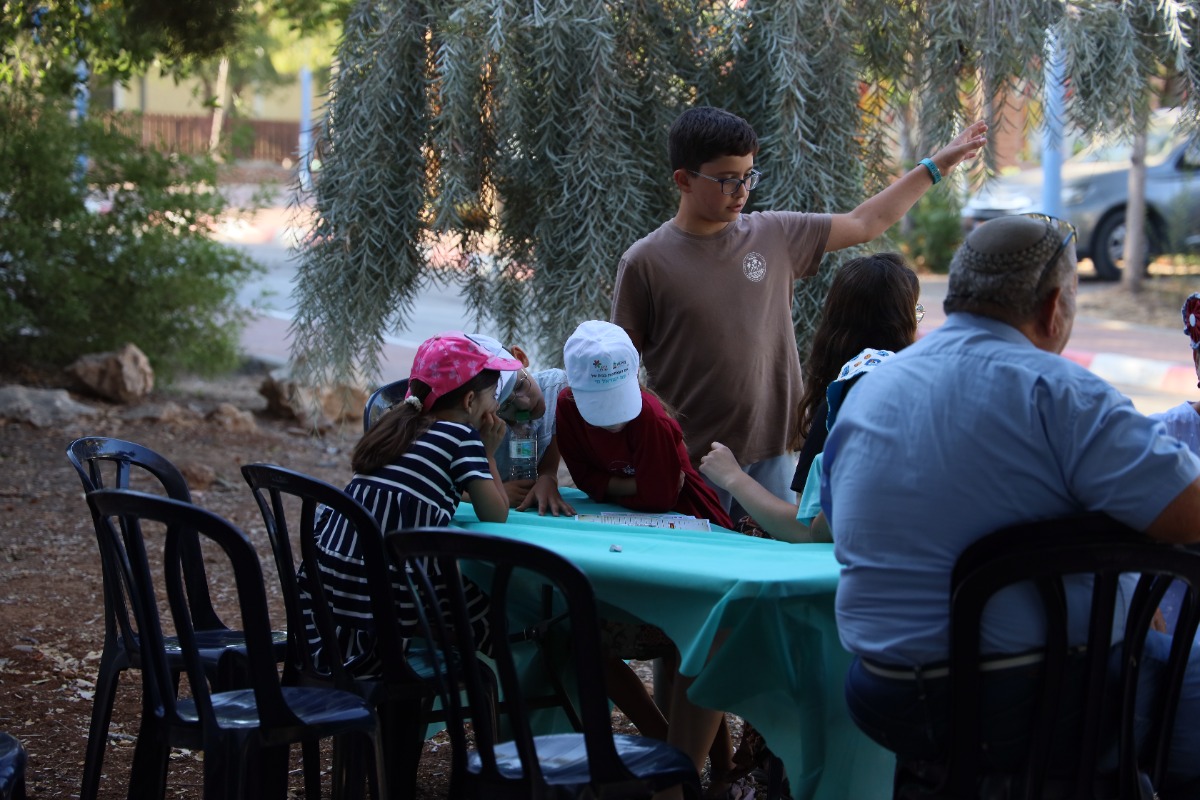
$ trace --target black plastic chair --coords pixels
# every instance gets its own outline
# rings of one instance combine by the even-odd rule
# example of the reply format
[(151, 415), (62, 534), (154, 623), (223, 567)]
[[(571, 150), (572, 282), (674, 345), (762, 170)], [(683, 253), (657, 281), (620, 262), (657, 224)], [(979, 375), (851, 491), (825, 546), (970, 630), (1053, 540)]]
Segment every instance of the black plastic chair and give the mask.
[(364, 407), (363, 422), (364, 433), (368, 431), (386, 411), (403, 401), (409, 380), (405, 378), (382, 386), (374, 391), (369, 397)]
[[(417, 770), (428, 724), (445, 718), (431, 708), (437, 695), (432, 663), (420, 649), (405, 650), (400, 626), (387, 623), (396, 619), (396, 600), (382, 534), (374, 517), (355, 499), (333, 485), (283, 467), (267, 464), (244, 465), (241, 470), (255, 497), (270, 538), (286, 601), (291, 648), (287, 667), (301, 685), (330, 685), (359, 694), (375, 707), (380, 715), (385, 745), (390, 786), (397, 797), (411, 797), (416, 788)], [(350, 522), (362, 547), (374, 622), (376, 654), (382, 673), (369, 679), (355, 676), (353, 665), (327, 655), (340, 652), (327, 594), (320, 580), (316, 536), (321, 507), (334, 510)], [(297, 537), (312, 599), (307, 603), (320, 637), (322, 653), (320, 660), (306, 634), (305, 618), (291, 540), (293, 534)], [(299, 508), (289, 515), (286, 497), (299, 499)], [(335, 753), (335, 773), (344, 769), (339, 753)], [(491, 700), (485, 708), (494, 715)]]
[[(204, 751), (204, 798), (284, 797), (287, 791), (288, 748), (295, 742), (316, 742), (326, 737), (362, 736), (369, 740), (379, 788), (387, 789), (379, 721), (370, 705), (354, 694), (331, 688), (281, 686), (262, 571), (254, 546), (240, 530), (222, 518), (194, 505), (130, 490), (108, 489), (89, 492), (88, 503), (97, 517), (121, 522), (107, 527), (115, 534), (104, 541), (113, 561), (122, 565), (122, 580), (139, 627), (143, 682), (143, 712), (129, 793), (130, 797), (151, 798), (164, 796), (169, 751), (173, 747)], [(248, 673), (250, 689), (210, 690), (199, 637), (193, 626), (186, 563), (200, 537), (216, 545), (233, 573), (245, 642), (244, 669)], [(166, 530), (161, 553), (165, 591), (184, 662), (191, 696), (178, 696), (162, 630), (143, 521), (159, 522)]]
[[(125, 668), (141, 669), (137, 632), (120, 582), (120, 565), (112, 562), (103, 542), (113, 535), (108, 521), (92, 515), (100, 548), (104, 598), (105, 636), (97, 678), (80, 795), (81, 800), (93, 800), (97, 796), (111, 715), (120, 674)], [(94, 436), (77, 439), (67, 447), (67, 457), (79, 475), (86, 493), (101, 488), (130, 488), (152, 491), (182, 502), (191, 502), (191, 494), (185, 478), (171, 461), (147, 447), (118, 439)], [(241, 632), (230, 628), (222, 622), (212, 604), (201, 549), (197, 539), (187, 545), (192, 548), (185, 563), (193, 623), (211, 677), (217, 679), (221, 656), (227, 650), (244, 650), (244, 638)], [(169, 662), (177, 675), (184, 669), (179, 644), (175, 637), (166, 637)], [(278, 656), (281, 661), (286, 651), (286, 633), (276, 631), (273, 636)]]
[[(1058, 797), (1148, 800), (1162, 784), (1180, 689), (1200, 614), (1200, 554), (1154, 541), (1104, 515), (1090, 514), (1007, 527), (978, 541), (961, 553), (951, 579), (950, 685), (952, 714), (947, 762), (897, 764), (896, 798), (911, 798)], [(985, 605), (998, 591), (1025, 580), (1033, 582), (1045, 610), (1045, 645), (1024, 766), (1019, 773), (989, 774), (982, 764), (980, 627)], [(1185, 586), (1173, 640), (1166, 685), (1160, 687), (1153, 708), (1151, 733), (1139, 749), (1134, 739), (1133, 722), (1141, 654), (1158, 604), (1173, 581)], [(1093, 584), (1087, 643), (1083, 666), (1068, 671), (1067, 615), (1063, 576), (1091, 576)], [(1109, 675), (1116, 605), (1121, 574), (1140, 574), (1125, 620), (1120, 675)], [(1104, 720), (1117, 719), (1119, 769), (1115, 775), (1100, 775), (1101, 750), (1114, 733)], [(1075, 688), (1083, 699), (1077, 726), (1067, 731), (1061, 722), (1060, 701)], [(1053, 763), (1056, 741), (1079, 745), (1073, 764)], [(1083, 686), (1071, 678), (1083, 669)]]
[(0, 800), (26, 800), (25, 775), (27, 760), (27, 755), (25, 749), (17, 739), (10, 734), (0, 732)]
[[(592, 587), (584, 574), (569, 561), (541, 547), (504, 538), (446, 528), (401, 530), (387, 534), (387, 545), (396, 565), (411, 585), (426, 634), (439, 656), (439, 693), (449, 718), (448, 730), (453, 748), (450, 796), (498, 800), (505, 798), (642, 797), (680, 785), (688, 796), (700, 797), (700, 779), (689, 757), (667, 743), (643, 737), (614, 734), (602, 672), (597, 608)], [(543, 584), (554, 585), (565, 606), (569, 626), (570, 662), (576, 677), (576, 707), (581, 711), (584, 732), (533, 736), (508, 630), (510, 601), (519, 606)], [(461, 561), (490, 572), (490, 580), (473, 571), (471, 576), (489, 597), (494, 661), (504, 700), (499, 710), (513, 737), (511, 741), (499, 742), (498, 726), (485, 716), (473, 720), (474, 750), (467, 752), (466, 709), (485, 700), (485, 686), (462, 584)], [(443, 680), (443, 671), (466, 687), (467, 702)], [(445, 595), (436, 592), (430, 575), (440, 573)]]

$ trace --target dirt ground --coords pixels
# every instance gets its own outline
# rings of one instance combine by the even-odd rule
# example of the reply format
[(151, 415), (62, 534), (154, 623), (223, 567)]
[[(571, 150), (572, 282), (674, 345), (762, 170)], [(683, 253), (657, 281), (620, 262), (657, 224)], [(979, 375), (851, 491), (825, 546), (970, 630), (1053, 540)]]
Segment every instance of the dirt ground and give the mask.
[[(243, 463), (274, 462), (343, 486), (349, 475), (349, 454), (358, 438), (354, 427), (315, 437), (291, 423), (265, 416), (265, 401), (257, 394), (260, 376), (238, 375), (215, 381), (184, 381), (130, 409), (80, 397), (103, 414), (56, 430), (0, 422), (0, 627), (0, 729), (20, 738), (29, 753), (27, 781), (31, 799), (78, 797), (94, 683), (103, 640), (102, 583), (94, 534), (79, 480), (63, 453), (71, 440), (84, 435), (104, 435), (142, 443), (170, 458), (193, 480), (194, 501), (239, 525), (259, 546), (270, 592), (273, 566), (261, 518), (239, 470)], [(124, 798), (139, 720), (140, 673), (130, 670), (122, 675), (109, 736), (99, 796), (105, 800)], [(168, 401), (204, 416), (221, 401), (255, 413), (255, 433), (233, 433), (212, 422), (166, 423), (137, 416)], [(445, 797), (449, 767), (449, 744), (443, 734), (429, 741), (421, 765), (419, 800)], [(202, 789), (202, 755), (176, 750), (169, 769), (168, 797), (200, 797)], [(303, 796), (297, 753), (291, 780), (294, 796)], [(282, 604), (275, 591), (272, 617), (275, 628), (283, 628)], [(620, 712), (614, 712), (614, 726), (624, 732), (636, 732)], [(641, 674), (649, 679), (648, 664), (635, 664)], [(0, 385), (16, 381), (0, 372)]]

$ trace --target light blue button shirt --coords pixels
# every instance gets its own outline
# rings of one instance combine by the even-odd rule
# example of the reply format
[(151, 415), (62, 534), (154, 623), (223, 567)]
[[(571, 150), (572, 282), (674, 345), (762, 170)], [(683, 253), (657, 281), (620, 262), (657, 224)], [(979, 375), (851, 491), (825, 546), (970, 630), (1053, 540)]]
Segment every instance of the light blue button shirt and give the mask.
[[(850, 651), (890, 663), (929, 664), (948, 657), (948, 582), (956, 558), (970, 543), (1006, 525), (1086, 511), (1102, 511), (1135, 528), (1144, 529), (1200, 472), (1200, 460), (1105, 382), (1066, 358), (1039, 350), (1019, 331), (999, 321), (955, 312), (943, 326), (866, 375), (848, 397), (830, 433), (824, 452), (821, 504), (832, 527), (836, 557), (843, 566), (837, 596), (837, 618), (842, 642)], [(1016, 652), (1038, 646), (1043, 635), (1034, 593), (1015, 586), (990, 606), (983, 633), (985, 652)], [(1077, 642), (1086, 639), (1080, 599), (1069, 619)]]

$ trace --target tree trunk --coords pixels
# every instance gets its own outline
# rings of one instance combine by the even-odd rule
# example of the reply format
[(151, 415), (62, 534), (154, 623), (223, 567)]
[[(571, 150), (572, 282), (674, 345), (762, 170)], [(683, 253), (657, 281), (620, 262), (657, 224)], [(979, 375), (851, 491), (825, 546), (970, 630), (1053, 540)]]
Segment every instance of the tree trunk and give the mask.
[(209, 150), (212, 155), (217, 156), (225, 117), (225, 108), (229, 68), (229, 62), (228, 58), (222, 58), (219, 65), (217, 81), (214, 94), (215, 99), (209, 145)]
[(1128, 181), (1128, 200), (1126, 210), (1123, 258), (1123, 283), (1130, 292), (1135, 294), (1141, 291), (1144, 264), (1147, 250), (1146, 211), (1145, 195), (1146, 169), (1145, 161), (1148, 114), (1140, 112), (1138, 130), (1133, 140)]

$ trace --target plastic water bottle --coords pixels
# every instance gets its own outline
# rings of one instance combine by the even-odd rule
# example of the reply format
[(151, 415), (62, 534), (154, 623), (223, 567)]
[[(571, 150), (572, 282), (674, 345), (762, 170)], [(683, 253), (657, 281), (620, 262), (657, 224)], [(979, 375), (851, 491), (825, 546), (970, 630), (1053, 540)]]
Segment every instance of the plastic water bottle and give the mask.
[(510, 427), (509, 450), (510, 468), (507, 480), (537, 479), (537, 439), (536, 432), (531, 422), (514, 422)]

